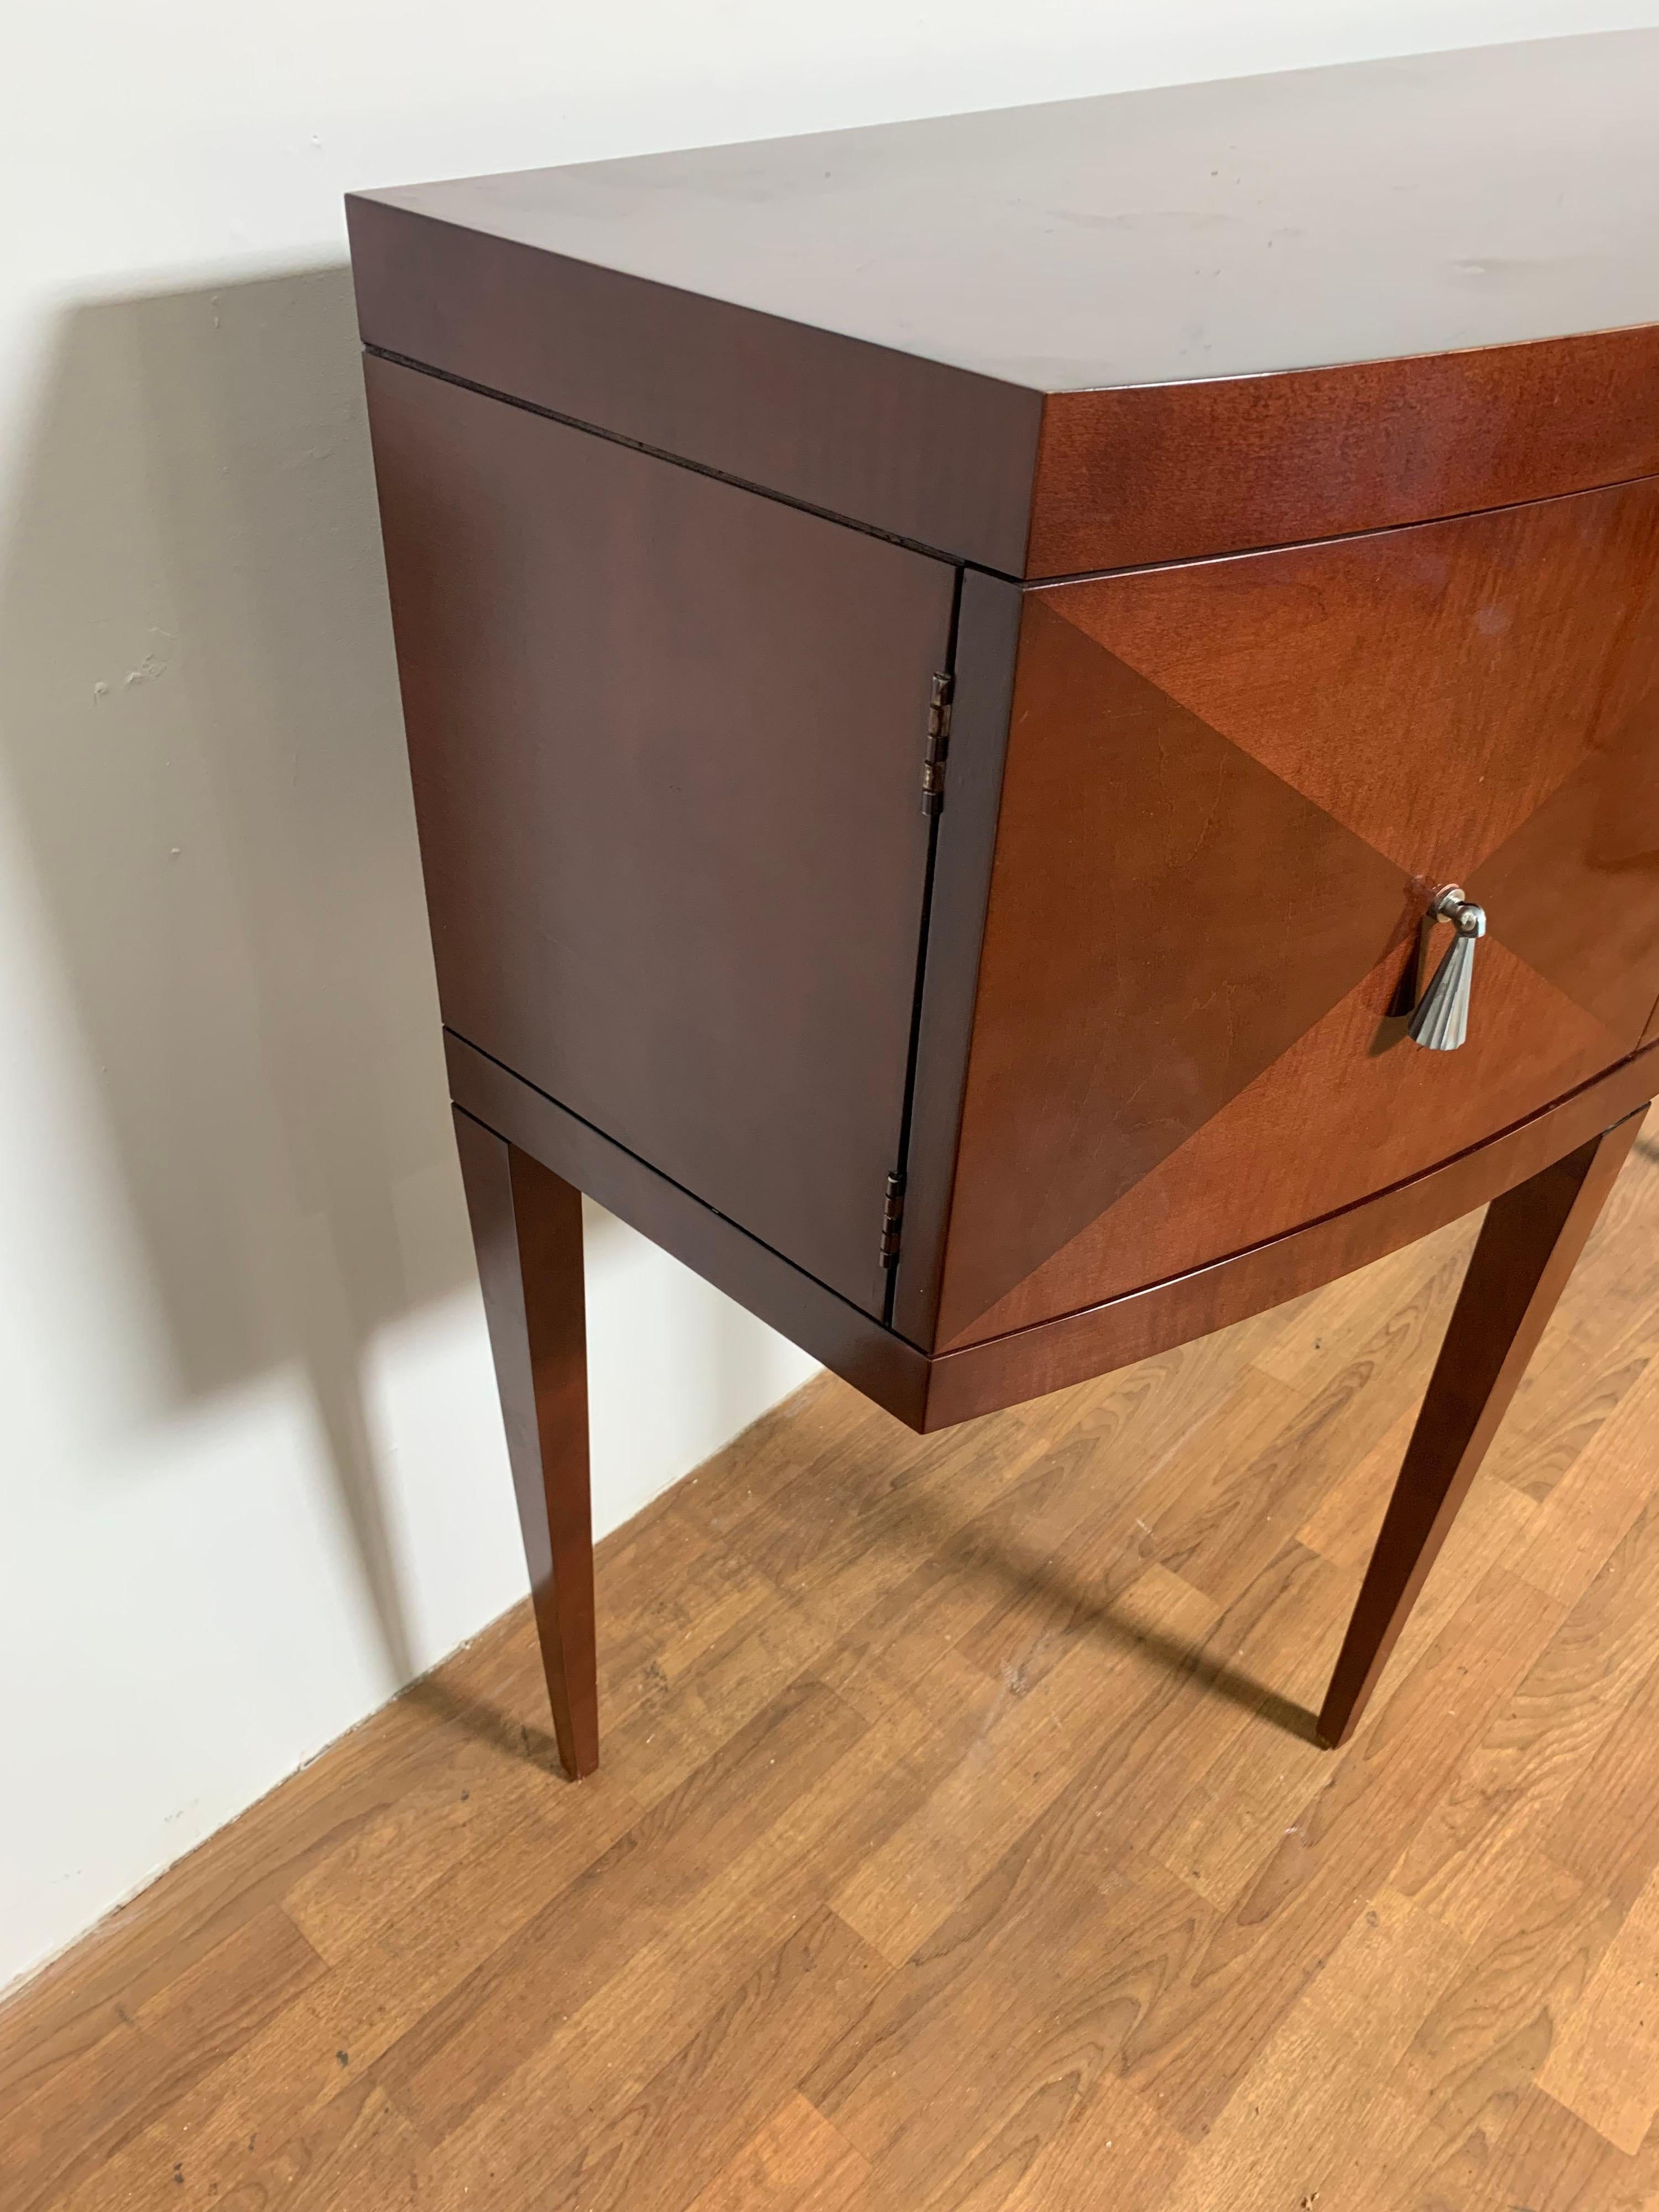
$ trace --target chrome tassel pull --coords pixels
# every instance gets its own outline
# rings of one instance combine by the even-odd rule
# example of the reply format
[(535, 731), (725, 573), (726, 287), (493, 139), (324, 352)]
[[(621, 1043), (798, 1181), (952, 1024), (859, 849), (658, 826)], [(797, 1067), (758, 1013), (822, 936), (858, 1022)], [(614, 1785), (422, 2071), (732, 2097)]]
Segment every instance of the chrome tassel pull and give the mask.
[(1459, 1048), (1466, 1040), (1475, 941), (1486, 932), (1485, 910), (1477, 903), (1467, 900), (1461, 887), (1452, 885), (1440, 891), (1425, 921), (1425, 939), (1431, 923), (1441, 920), (1451, 921), (1456, 934), (1410, 1016), (1407, 1033), (1415, 1042), (1427, 1049), (1444, 1051)]

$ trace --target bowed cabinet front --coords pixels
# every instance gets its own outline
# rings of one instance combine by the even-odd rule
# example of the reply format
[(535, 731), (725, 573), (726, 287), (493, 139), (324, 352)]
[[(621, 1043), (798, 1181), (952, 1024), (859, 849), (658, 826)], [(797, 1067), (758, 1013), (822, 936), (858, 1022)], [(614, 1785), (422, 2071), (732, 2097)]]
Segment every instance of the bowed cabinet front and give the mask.
[[(1635, 1052), (1659, 1001), (1659, 482), (1650, 480), (1512, 509), (1291, 549), (1037, 587), (1026, 592), (936, 1338), (943, 1349), (1006, 1334), (1177, 1276), (1358, 1204), (1521, 1123)], [(1416, 1049), (1402, 1018), (1427, 901), (1454, 880), (1485, 906), (1466, 1045), (1455, 1054)]]

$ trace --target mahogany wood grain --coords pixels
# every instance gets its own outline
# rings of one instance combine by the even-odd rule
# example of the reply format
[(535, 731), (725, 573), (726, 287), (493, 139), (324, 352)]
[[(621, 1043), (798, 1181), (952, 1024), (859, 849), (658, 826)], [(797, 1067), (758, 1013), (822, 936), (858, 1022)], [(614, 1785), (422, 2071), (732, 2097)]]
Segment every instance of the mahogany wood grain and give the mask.
[(930, 836), (920, 799), (933, 674), (947, 665), (957, 572), (942, 563), (415, 372), (371, 359), (366, 365), (402, 690), (444, 1020), (854, 1302), (879, 1315), (888, 1287), (879, 1260), (886, 1179), (898, 1168)]
[[(1641, 483), (1388, 533), (1028, 592), (938, 1330), (942, 1349), (1010, 1333), (1337, 1211), (1521, 1120), (1635, 1048), (1659, 984), (1659, 478)], [(1468, 1044), (1454, 1054), (1418, 1051), (1390, 1012), (1429, 896), (1453, 880), (1487, 903)]]
[(544, 1166), (457, 1109), (454, 1120), (559, 1757), (572, 1780), (588, 1775), (599, 1763), (599, 1741), (580, 1193)]
[[(1230, 380), (1051, 393), (1045, 398), (1024, 574), (1035, 580), (1327, 538), (1554, 496), (1659, 471), (1659, 325)], [(1200, 456), (1224, 453), (1225, 466), (1203, 466)]]
[(1533, 500), (1659, 470), (1659, 302), (1640, 244), (1659, 223), (1650, 135), (1659, 91), (1659, 35), (1638, 30), (1210, 82), (357, 194), (347, 204), (367, 343), (805, 505), (1014, 577), (1038, 577), (1236, 550)]
[(1496, 1139), (1350, 1208), (1186, 1273), (1008, 1335), (933, 1356), (928, 1372), (925, 1422), (928, 1428), (945, 1426), (1111, 1370), (1267, 1310), (1341, 1276), (1481, 1206), (1659, 1092), (1659, 1042)]
[[(1648, 1034), (1646, 1022), (1659, 993), (1659, 547), (1649, 547), (1646, 587), (1623, 595), (1628, 610), (1624, 647), (1599, 674), (1606, 688), (1597, 705), (1595, 744), (1540, 806), (1470, 873), (1470, 894), (1504, 915), (1504, 939), (1536, 970), (1569, 992), (1616, 1035)], [(1589, 574), (1568, 562), (1575, 601), (1594, 595)]]
[(1328, 1689), (1317, 1726), (1320, 1740), (1332, 1748), (1346, 1742), (1364, 1711), (1640, 1130), (1646, 1109), (1643, 1107), (1563, 1158), (1495, 1198), (1489, 1206)]
[(671, 459), (908, 542), (1018, 574), (1028, 530), (1030, 487), (1042, 415), (1041, 396), (929, 361), (775, 319), (580, 259), (567, 258), (360, 194), (347, 202), (360, 327), (368, 346)]

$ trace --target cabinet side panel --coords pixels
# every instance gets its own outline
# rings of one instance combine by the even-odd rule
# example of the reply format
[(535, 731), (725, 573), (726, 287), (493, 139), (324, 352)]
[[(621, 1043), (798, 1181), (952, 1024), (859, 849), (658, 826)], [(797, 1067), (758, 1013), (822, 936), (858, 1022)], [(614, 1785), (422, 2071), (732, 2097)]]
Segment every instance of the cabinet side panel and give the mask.
[(897, 1163), (927, 847), (921, 793), (931, 680), (947, 652), (955, 573), (948, 565), (422, 374), (371, 358), (366, 365), (404, 709), (441, 1001), (447, 1026), (856, 1304), (879, 1314), (884, 1182)]

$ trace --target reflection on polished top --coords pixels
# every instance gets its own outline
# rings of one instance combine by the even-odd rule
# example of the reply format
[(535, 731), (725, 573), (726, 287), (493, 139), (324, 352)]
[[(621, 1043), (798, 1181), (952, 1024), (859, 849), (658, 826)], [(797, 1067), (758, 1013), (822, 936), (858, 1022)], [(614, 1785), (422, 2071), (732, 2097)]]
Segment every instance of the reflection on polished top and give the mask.
[(1260, 76), (410, 187), (371, 197), (483, 232), (1048, 392), (1273, 371), (1534, 340), (1659, 319), (1659, 32), (1638, 30)]

